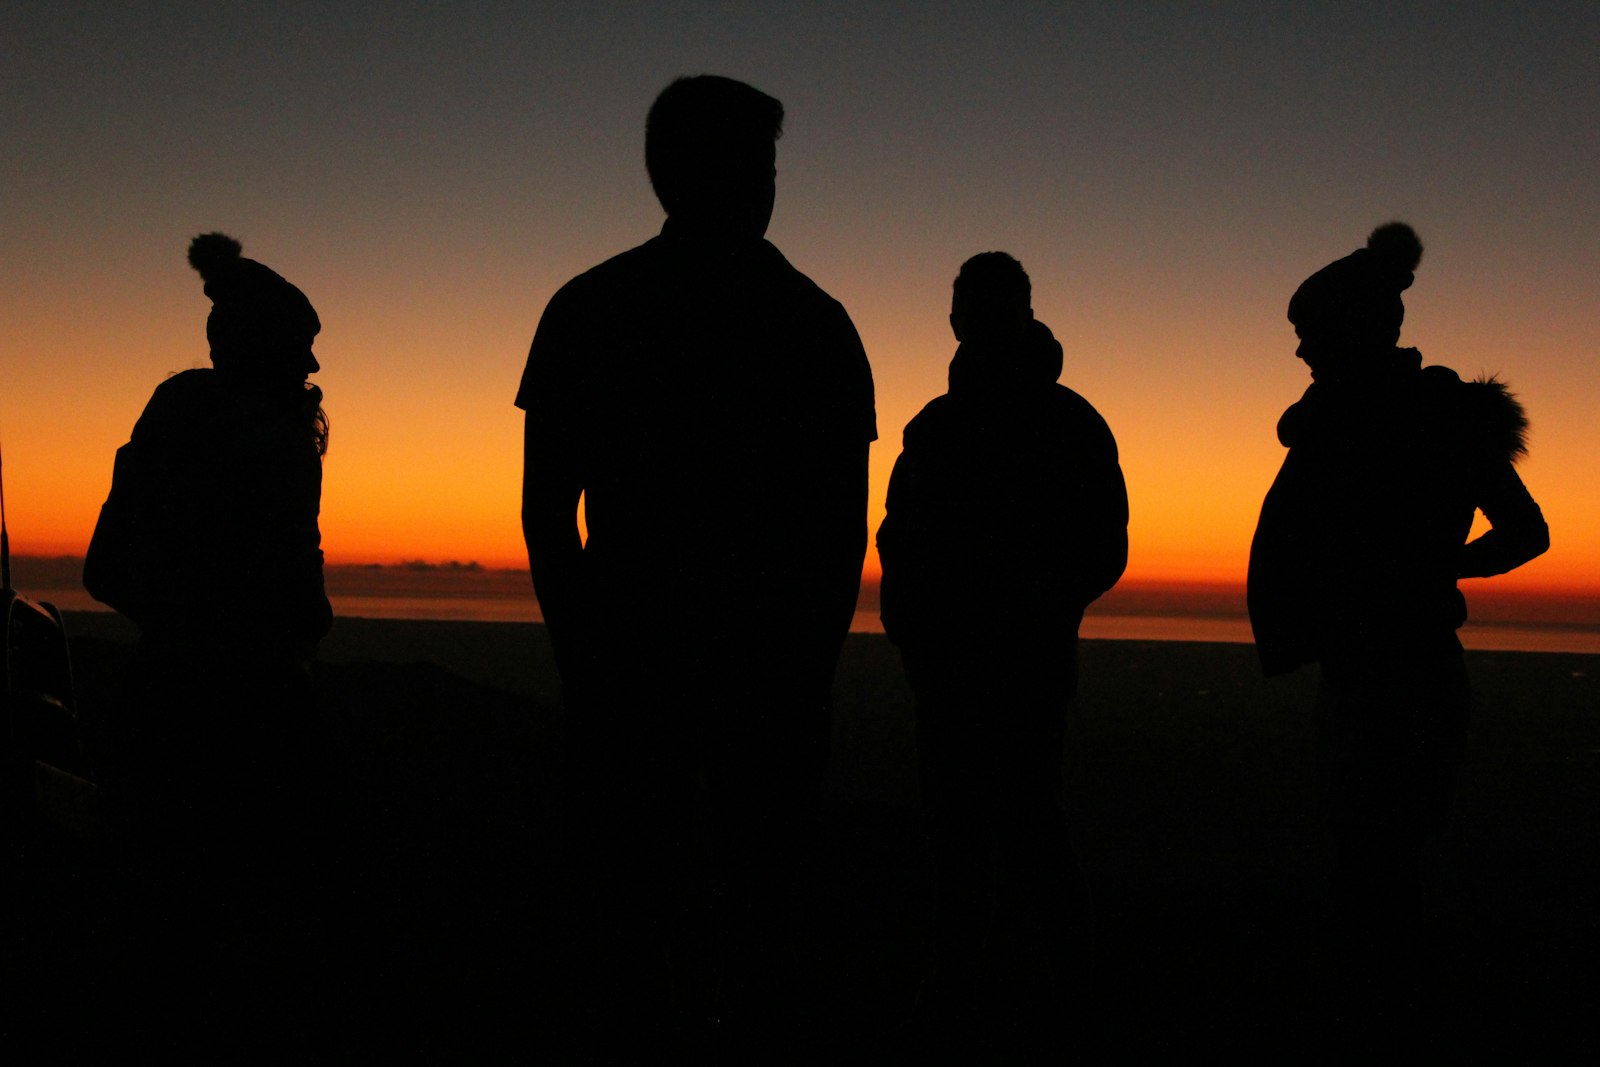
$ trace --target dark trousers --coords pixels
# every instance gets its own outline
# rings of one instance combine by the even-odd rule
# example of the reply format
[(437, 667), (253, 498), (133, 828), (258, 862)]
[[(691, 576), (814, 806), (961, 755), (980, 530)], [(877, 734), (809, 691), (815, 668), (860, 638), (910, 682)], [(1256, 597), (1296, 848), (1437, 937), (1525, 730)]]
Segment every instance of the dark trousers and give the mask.
[(1418, 863), (1427, 840), (1442, 830), (1449, 815), (1464, 753), (1471, 710), (1470, 684), (1459, 651), (1401, 661), (1349, 656), (1324, 662), (1316, 705), (1319, 793), (1334, 849), (1333, 887), (1336, 916), (1341, 923), (1378, 939), (1399, 937), (1415, 924), (1421, 909)]
[(792, 935), (796, 889), (809, 868), (815, 833), (816, 800), (831, 721), (824, 696), (786, 693), (781, 683), (745, 686), (687, 685), (670, 673), (630, 669), (592, 683), (568, 713), (568, 808), (566, 840), (577, 922), (576, 963), (598, 1038), (618, 1056), (645, 1051), (668, 1031), (709, 1013), (751, 1027), (778, 1026), (797, 998)]
[(972, 980), (982, 963), (994, 908), (997, 864), (1009, 875), (1029, 908), (1037, 937), (1059, 982), (1080, 963), (1087, 941), (1088, 894), (1080, 872), (1062, 796), (1064, 731), (1074, 686), (1071, 661), (1062, 648), (1030, 648), (1013, 646), (987, 649), (904, 649), (904, 659), (917, 699), (918, 764), (937, 889), (936, 972), (941, 982), (959, 984)]
[(146, 968), (132, 998), (154, 1048), (202, 1049), (245, 1061), (303, 1040), (326, 1003), (324, 981), (337, 961), (327, 959), (327, 922), (334, 886), (328, 829), (335, 790), (334, 763), (304, 665), (293, 663), (218, 662), (201, 657), (174, 658), (139, 653), (130, 674), (123, 719), (116, 727), (115, 764), (109, 771), (113, 794), (122, 798), (133, 863), (125, 919)]

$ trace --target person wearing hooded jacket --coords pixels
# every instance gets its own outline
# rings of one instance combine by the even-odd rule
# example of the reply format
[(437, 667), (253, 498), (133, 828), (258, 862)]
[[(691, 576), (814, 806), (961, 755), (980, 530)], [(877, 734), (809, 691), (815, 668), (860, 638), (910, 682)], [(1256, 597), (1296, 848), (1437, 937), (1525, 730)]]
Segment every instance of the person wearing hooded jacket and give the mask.
[(1105, 421), (1086, 399), (1056, 381), (1063, 369), (1062, 347), (1031, 311), (1031, 285), (1020, 263), (1002, 252), (988, 252), (969, 258), (955, 281), (950, 322), (960, 346), (950, 364), (948, 393), (929, 402), (905, 429), (903, 450), (894, 467), (877, 542), (882, 566), (881, 613), (886, 635), (897, 645), (917, 701), (918, 760), (937, 882), (936, 957), (926, 1005), (933, 1012), (973, 1004), (993, 902), (996, 852), (1027, 887), (1046, 949), (1062, 978), (1083, 946), (1086, 901), (1061, 798), (1065, 716), (1077, 687), (1076, 636), (1086, 606), (1114, 585), (1126, 566), (1128, 503), (1115, 440)]
[[(1278, 438), (1289, 451), (1262, 507), (1251, 551), (1248, 581), (1249, 608), (1261, 663), (1269, 675), (1317, 662), (1321, 669), (1316, 712), (1319, 788), (1333, 847), (1334, 940), (1392, 951), (1413, 935), (1422, 914), (1418, 862), (1426, 839), (1443, 827), (1465, 746), (1471, 694), (1457, 630), (1467, 617), (1458, 579), (1502, 574), (1541, 554), (1550, 544), (1546, 520), (1513, 466), (1526, 451), (1527, 416), (1505, 385), (1491, 378), (1465, 382), (1449, 367), (1423, 364), (1418, 349), (1397, 347), (1405, 309), (1400, 294), (1411, 284), (1423, 247), (1409, 226), (1394, 222), (1375, 229), (1365, 247), (1311, 275), (1295, 293), (1288, 309), (1314, 382), (1278, 423)], [(1468, 541), (1476, 511), (1482, 511), (1493, 528)]]

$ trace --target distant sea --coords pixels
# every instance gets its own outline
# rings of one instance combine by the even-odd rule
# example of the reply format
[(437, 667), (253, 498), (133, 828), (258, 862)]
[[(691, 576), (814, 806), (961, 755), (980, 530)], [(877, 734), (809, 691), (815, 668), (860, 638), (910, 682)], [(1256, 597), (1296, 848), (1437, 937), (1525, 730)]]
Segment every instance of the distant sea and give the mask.
[[(395, 565), (336, 565), (326, 568), (327, 589), (337, 615), (358, 617), (449, 621), (538, 622), (540, 616), (527, 571), (489, 568), (473, 563), (411, 563)], [(1243, 586), (1237, 584), (1125, 582), (1091, 606), (1080, 632), (1087, 639), (1251, 643), (1253, 639), (1246, 612)], [(1472, 617), (1460, 633), (1464, 644), (1472, 649), (1600, 654), (1600, 592), (1574, 593), (1538, 592), (1519, 588), (1497, 589), (1493, 580), (1470, 582), (1464, 587)], [(105, 610), (80, 587), (82, 559), (22, 557), (13, 560), (13, 585), (26, 596), (54, 603), (63, 610)], [(866, 633), (880, 633), (876, 584), (864, 584), (851, 630)]]

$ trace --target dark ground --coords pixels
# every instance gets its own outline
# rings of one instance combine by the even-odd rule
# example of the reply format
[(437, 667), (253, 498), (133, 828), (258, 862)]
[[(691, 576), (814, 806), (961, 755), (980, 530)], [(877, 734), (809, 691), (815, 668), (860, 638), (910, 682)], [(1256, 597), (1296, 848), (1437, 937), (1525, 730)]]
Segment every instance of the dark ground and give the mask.
[[(1469, 654), (1479, 708), (1453, 828), (1427, 858), (1425, 878), (1439, 910), (1427, 929), (1431, 967), (1402, 1006), (1374, 1009), (1359, 988), (1332, 997), (1316, 939), (1324, 865), (1311, 802), (1310, 673), (1263, 681), (1250, 646), (1086, 641), (1082, 651), (1083, 688), (1066, 754), (1081, 852), (1096, 900), (1093, 989), (1066, 1038), (1046, 1054), (1024, 1016), (1002, 1011), (983, 1045), (983, 1061), (1157, 1062), (1264, 1058), (1335, 1062), (1379, 1057), (1396, 1040), (1433, 1059), (1591, 1062), (1596, 1051), (1600, 773), (1600, 656), (1511, 653)], [(325, 966), (337, 989), (337, 1033), (306, 1035), (307, 1062), (380, 1060), (570, 1062), (587, 1044), (558, 963), (565, 930), (553, 852), (559, 818), (561, 729), (548, 647), (536, 625), (405, 623), (351, 619), (338, 621), (316, 676), (347, 758), (348, 797), (331, 819), (350, 870), (349, 921)], [(806, 894), (801, 963), (814, 982), (812, 1039), (799, 1059), (823, 1062), (915, 1062), (905, 1027), (922, 976), (931, 899), (917, 800), (910, 700), (894, 651), (881, 636), (852, 635), (839, 668), (834, 757), (822, 799), (823, 848)], [(116, 920), (120, 872), (104, 817), (39, 829), (25, 867), (7, 876), (17, 893), (6, 950), (8, 1035), (34, 1044), (34, 1062), (162, 1057), (123, 1046), (117, 1017), (129, 987), (153, 980), (128, 953)], [(80, 703), (89, 730), (113, 710), (129, 633), (112, 615), (69, 615)], [(1014, 994), (1036, 969), (1025, 923), (1002, 916), (995, 936), (1000, 988)]]

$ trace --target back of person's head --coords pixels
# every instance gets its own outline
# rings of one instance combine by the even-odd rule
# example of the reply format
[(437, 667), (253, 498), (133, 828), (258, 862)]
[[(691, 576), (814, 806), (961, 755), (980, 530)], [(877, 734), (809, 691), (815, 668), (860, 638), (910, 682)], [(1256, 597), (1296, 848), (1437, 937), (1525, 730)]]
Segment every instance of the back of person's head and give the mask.
[(202, 276), (204, 293), (214, 302), (206, 326), (212, 363), (227, 380), (249, 384), (253, 390), (263, 386), (291, 401), (310, 432), (319, 454), (325, 453), (328, 441), (328, 419), (321, 407), (322, 391), (305, 379), (320, 368), (311, 348), (322, 324), (305, 293), (265, 265), (243, 256), (240, 241), (218, 231), (195, 236), (187, 252), (188, 263)]
[(770, 216), (774, 177), (775, 141), (781, 136), (784, 114), (781, 102), (744, 83), (721, 76), (701, 75), (677, 79), (661, 92), (648, 113), (646, 133), (646, 165), (654, 191), (669, 216), (695, 220), (765, 213), (759, 221), (762, 233)]
[(196, 236), (190, 243), (187, 259), (204, 281), (204, 292), (214, 303), (206, 325), (213, 361), (219, 369), (262, 375), (304, 377), (318, 369), (310, 348), (322, 325), (314, 309), (302, 291), (269, 268), (255, 260), (243, 257), (241, 242), (225, 234), (214, 232)]
[(1021, 337), (1032, 317), (1030, 280), (1019, 261), (1004, 252), (992, 251), (975, 255), (963, 263), (953, 285), (951, 325), (959, 341), (983, 343), (1014, 340)]

